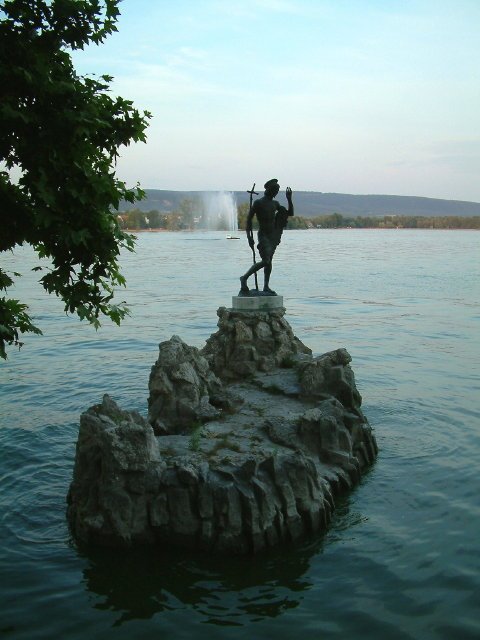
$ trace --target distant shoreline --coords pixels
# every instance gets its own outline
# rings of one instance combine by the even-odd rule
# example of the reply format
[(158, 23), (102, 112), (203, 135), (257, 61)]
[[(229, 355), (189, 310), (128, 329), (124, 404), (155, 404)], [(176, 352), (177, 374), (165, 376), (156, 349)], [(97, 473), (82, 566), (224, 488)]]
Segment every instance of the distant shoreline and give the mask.
[[(386, 215), (431, 217), (454, 216), (465, 217), (480, 216), (480, 202), (452, 199), (431, 198), (422, 196), (405, 196), (382, 194), (348, 194), (298, 190), (294, 189), (294, 197), (295, 209), (307, 218), (317, 217), (335, 212), (346, 217), (382, 217)], [(230, 194), (238, 206), (248, 206), (249, 194), (245, 191), (230, 190), (216, 191), (178, 191), (155, 189), (144, 189), (146, 197), (134, 205), (141, 211), (147, 213), (154, 209), (168, 214), (179, 210), (182, 202), (203, 202), (204, 198), (226, 193)], [(131, 203), (121, 201), (119, 211), (124, 212), (132, 208)]]

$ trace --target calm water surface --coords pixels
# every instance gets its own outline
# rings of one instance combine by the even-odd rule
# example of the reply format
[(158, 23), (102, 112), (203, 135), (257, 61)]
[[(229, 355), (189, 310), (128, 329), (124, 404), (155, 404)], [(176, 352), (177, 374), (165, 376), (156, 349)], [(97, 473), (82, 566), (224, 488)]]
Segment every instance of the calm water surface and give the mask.
[(11, 351), (8, 363), (0, 365), (0, 570), (0, 636), (7, 638), (241, 638), (291, 638), (298, 634), (308, 638), (396, 639), (479, 638), (480, 548), (480, 464), (480, 233), (472, 231), (340, 230), (287, 232), (277, 253), (271, 284), (284, 297), (288, 320), (298, 337), (318, 353), (345, 346), (349, 351), (367, 416), (376, 430), (380, 457), (357, 489), (339, 505), (329, 532), (296, 548), (247, 559), (218, 560), (159, 549), (127, 553), (79, 550), (69, 536), (65, 518), (65, 498), (71, 477), (79, 414), (108, 392), (124, 407), (146, 412), (148, 374), (157, 355), (158, 343), (176, 334), (199, 348), (216, 328), (216, 308), (229, 305), (238, 288), (238, 277), (249, 266), (250, 256), (246, 241), (226, 241), (223, 233), (147, 233), (139, 236), (137, 253), (123, 256), (122, 263), (129, 287), (118, 295), (129, 302), (133, 315), (119, 327), (106, 325), (98, 332), (63, 313), (60, 302), (42, 292), (29, 268), (37, 263), (28, 247), (6, 257), (7, 268), (26, 272), (15, 292), (30, 303), (32, 313), (46, 335), (28, 337), (22, 351)]

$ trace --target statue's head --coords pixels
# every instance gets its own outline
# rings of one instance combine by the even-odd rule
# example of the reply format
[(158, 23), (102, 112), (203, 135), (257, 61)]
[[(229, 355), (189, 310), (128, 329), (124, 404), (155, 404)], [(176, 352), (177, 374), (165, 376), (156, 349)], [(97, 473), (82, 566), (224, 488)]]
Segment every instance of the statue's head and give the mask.
[(266, 194), (271, 196), (274, 197), (278, 194), (280, 187), (277, 179), (270, 179), (264, 184), (265, 192)]

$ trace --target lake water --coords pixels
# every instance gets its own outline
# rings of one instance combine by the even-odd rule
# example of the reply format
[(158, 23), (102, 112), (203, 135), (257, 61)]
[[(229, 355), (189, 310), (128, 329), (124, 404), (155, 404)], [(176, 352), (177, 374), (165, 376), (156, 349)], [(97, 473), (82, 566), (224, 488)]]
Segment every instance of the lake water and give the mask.
[(31, 311), (45, 336), (27, 336), (25, 346), (0, 365), (0, 571), (0, 637), (20, 639), (53, 638), (143, 639), (156, 638), (282, 638), (401, 639), (479, 638), (480, 568), (480, 233), (473, 231), (325, 230), (286, 232), (275, 259), (271, 286), (284, 296), (286, 316), (298, 337), (318, 354), (344, 346), (350, 352), (364, 411), (375, 429), (380, 451), (378, 459), (356, 490), (339, 504), (329, 532), (294, 549), (275, 551), (259, 557), (221, 560), (158, 548), (126, 553), (80, 550), (70, 538), (65, 518), (65, 497), (70, 483), (80, 413), (108, 392), (124, 407), (146, 413), (148, 375), (160, 342), (176, 334), (199, 348), (216, 328), (216, 308), (229, 305), (238, 288), (238, 277), (251, 263), (246, 240), (226, 240), (223, 233), (145, 233), (138, 237), (137, 253), (121, 257), (129, 287), (118, 295), (130, 303), (132, 314), (120, 327), (106, 324), (99, 332), (63, 313), (60, 302), (37, 287), (38, 274), (26, 271), (36, 263), (29, 247), (6, 257), (7, 268), (26, 272), (15, 292), (31, 304)]

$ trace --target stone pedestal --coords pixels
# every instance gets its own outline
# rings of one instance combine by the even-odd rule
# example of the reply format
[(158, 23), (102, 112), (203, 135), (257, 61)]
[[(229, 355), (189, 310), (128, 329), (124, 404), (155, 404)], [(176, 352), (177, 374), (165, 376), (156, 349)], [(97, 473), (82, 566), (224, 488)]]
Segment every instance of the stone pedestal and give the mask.
[[(215, 375), (224, 380), (244, 379), (258, 371), (267, 372), (296, 360), (301, 353), (311, 356), (311, 350), (294, 335), (292, 329), (284, 317), (285, 309), (282, 305), (283, 296), (269, 296), (261, 297), (239, 296), (232, 299), (241, 304), (245, 301), (245, 307), (230, 309), (221, 306), (217, 312), (219, 318), (218, 325), (219, 330), (208, 338), (202, 354), (208, 361)], [(265, 304), (280, 305), (277, 307), (252, 307), (257, 303), (262, 304), (262, 300)]]
[(247, 311), (269, 311), (273, 309), (283, 308), (283, 296), (275, 296), (261, 295), (255, 296), (232, 296), (232, 310)]

